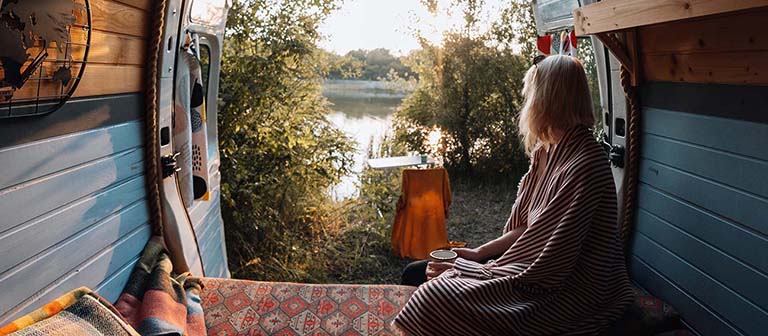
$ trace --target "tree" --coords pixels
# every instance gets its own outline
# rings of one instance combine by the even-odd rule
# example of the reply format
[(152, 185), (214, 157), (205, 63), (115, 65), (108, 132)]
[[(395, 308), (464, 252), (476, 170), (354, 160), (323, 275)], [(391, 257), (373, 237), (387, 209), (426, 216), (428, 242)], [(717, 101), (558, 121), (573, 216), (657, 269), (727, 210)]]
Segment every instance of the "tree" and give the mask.
[(328, 79), (357, 79), (377, 81), (382, 80), (389, 80), (391, 76), (406, 78), (413, 77), (413, 72), (410, 68), (403, 64), (400, 57), (396, 57), (390, 53), (389, 49), (381, 48), (370, 50), (353, 50), (342, 56), (327, 52)]
[[(420, 82), (416, 91), (404, 101), (396, 116), (397, 137), (408, 145), (411, 150), (426, 152), (431, 150), (427, 144), (427, 135), (436, 128), (442, 132), (441, 145), (437, 154), (442, 157), (445, 165), (455, 173), (470, 175), (478, 172), (494, 175), (520, 171), (525, 168), (526, 158), (519, 144), (516, 119), (522, 103), (522, 78), (530, 63), (526, 55), (515, 52), (514, 48), (520, 41), (513, 43), (517, 38), (522, 39), (522, 35), (518, 35), (520, 28), (500, 29), (517, 15), (518, 11), (528, 10), (523, 4), (513, 3), (511, 9), (505, 9), (502, 19), (486, 31), (481, 31), (479, 26), (481, 10), (485, 3), (480, 0), (454, 1), (452, 10), (463, 13), (464, 25), (444, 34), (442, 45), (437, 46), (429, 44), (426, 39), (421, 38), (423, 50), (411, 55), (406, 63), (419, 75)], [(437, 4), (427, 1), (428, 8), (437, 10)]]
[(313, 239), (315, 231), (325, 229), (316, 225), (324, 215), (323, 205), (328, 203), (328, 188), (349, 172), (352, 161), (353, 141), (331, 125), (325, 116), (330, 112), (329, 104), (321, 93), (321, 82), (326, 72), (320, 60), (323, 56), (316, 44), (319, 38), (317, 26), (337, 5), (335, 0), (241, 0), (235, 2), (229, 12), (222, 64), (221, 95), (219, 121), (222, 185), (222, 208), (226, 232), (230, 269), (240, 277), (256, 277), (268, 271), (278, 280), (306, 280), (319, 275), (305, 274), (302, 268), (323, 244)]
[(339, 80), (346, 79), (359, 79), (363, 74), (363, 69), (365, 65), (364, 61), (362, 61), (349, 55), (341, 56), (331, 52), (322, 50), (321, 52), (323, 57), (322, 62), (324, 62), (327, 69), (326, 74), (326, 78)]
[(492, 24), (490, 33), (491, 33), (495, 42), (506, 49), (514, 49), (519, 48), (519, 54), (530, 62), (537, 55), (536, 42), (538, 35), (534, 18), (533, 5), (532, 0), (512, 0), (502, 9), (498, 20)]

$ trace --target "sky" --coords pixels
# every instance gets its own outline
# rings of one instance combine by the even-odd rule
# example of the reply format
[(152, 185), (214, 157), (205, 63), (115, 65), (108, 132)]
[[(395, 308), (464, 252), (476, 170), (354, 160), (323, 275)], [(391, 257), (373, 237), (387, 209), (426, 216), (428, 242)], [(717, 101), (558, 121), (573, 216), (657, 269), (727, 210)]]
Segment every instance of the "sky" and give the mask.
[[(439, 0), (439, 9), (436, 14), (429, 13), (419, 0), (345, 0), (340, 9), (335, 12), (321, 25), (319, 30), (325, 37), (320, 46), (325, 49), (340, 54), (344, 54), (351, 50), (364, 49), (387, 48), (397, 55), (403, 55), (414, 49), (419, 49), (419, 44), (408, 27), (417, 27), (432, 43), (439, 43), (443, 32), (452, 26), (461, 24), (462, 20), (460, 15), (448, 15), (445, 10), (449, 0)], [(489, 16), (499, 12), (493, 9), (498, 7), (504, 0), (486, 0)]]

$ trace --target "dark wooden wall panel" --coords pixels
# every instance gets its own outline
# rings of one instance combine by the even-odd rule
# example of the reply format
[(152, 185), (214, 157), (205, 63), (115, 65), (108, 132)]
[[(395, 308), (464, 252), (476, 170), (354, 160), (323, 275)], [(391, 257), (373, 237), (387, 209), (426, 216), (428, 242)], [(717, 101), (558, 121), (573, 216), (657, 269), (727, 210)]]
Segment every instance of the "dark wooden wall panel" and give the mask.
[(768, 8), (747, 11), (642, 27), (638, 28), (639, 49), (644, 78), (649, 81), (658, 81), (752, 85), (768, 85), (768, 40), (762, 28), (768, 20)]

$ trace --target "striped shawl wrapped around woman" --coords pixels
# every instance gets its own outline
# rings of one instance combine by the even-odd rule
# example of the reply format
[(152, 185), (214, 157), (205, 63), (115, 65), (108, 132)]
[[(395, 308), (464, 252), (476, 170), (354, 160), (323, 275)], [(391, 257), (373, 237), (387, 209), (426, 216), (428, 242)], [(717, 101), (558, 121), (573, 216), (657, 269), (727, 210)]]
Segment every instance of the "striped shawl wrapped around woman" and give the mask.
[[(561, 141), (547, 152), (540, 148), (534, 151), (531, 168), (521, 181), (510, 218), (504, 229), (505, 233), (523, 225), (528, 227), (517, 241), (499, 258), (483, 264), (460, 258), (456, 260), (454, 267), (433, 280), (421, 285), (393, 323), (408, 335), (540, 335), (597, 334), (621, 313), (632, 300), (632, 292), (627, 274), (622, 247), (618, 236), (616, 192), (606, 155), (585, 126), (577, 126), (566, 132)], [(542, 156), (546, 156), (546, 167), (541, 167)]]

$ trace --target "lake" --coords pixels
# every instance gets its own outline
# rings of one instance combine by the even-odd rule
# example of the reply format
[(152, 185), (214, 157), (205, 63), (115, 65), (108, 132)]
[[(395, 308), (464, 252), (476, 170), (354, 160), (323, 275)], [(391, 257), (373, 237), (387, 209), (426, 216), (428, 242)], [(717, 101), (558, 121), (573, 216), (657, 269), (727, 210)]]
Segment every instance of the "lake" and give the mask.
[(357, 196), (359, 187), (359, 174), (362, 170), (367, 159), (367, 151), (371, 144), (376, 146), (389, 129), (394, 111), (407, 94), (404, 90), (397, 88), (395, 84), (386, 82), (354, 80), (326, 80), (323, 86), (323, 94), (333, 105), (334, 112), (329, 115), (329, 120), (348, 135), (357, 141), (357, 149), (354, 155), (355, 162), (352, 175), (345, 178), (332, 191), (333, 196), (337, 199)]

